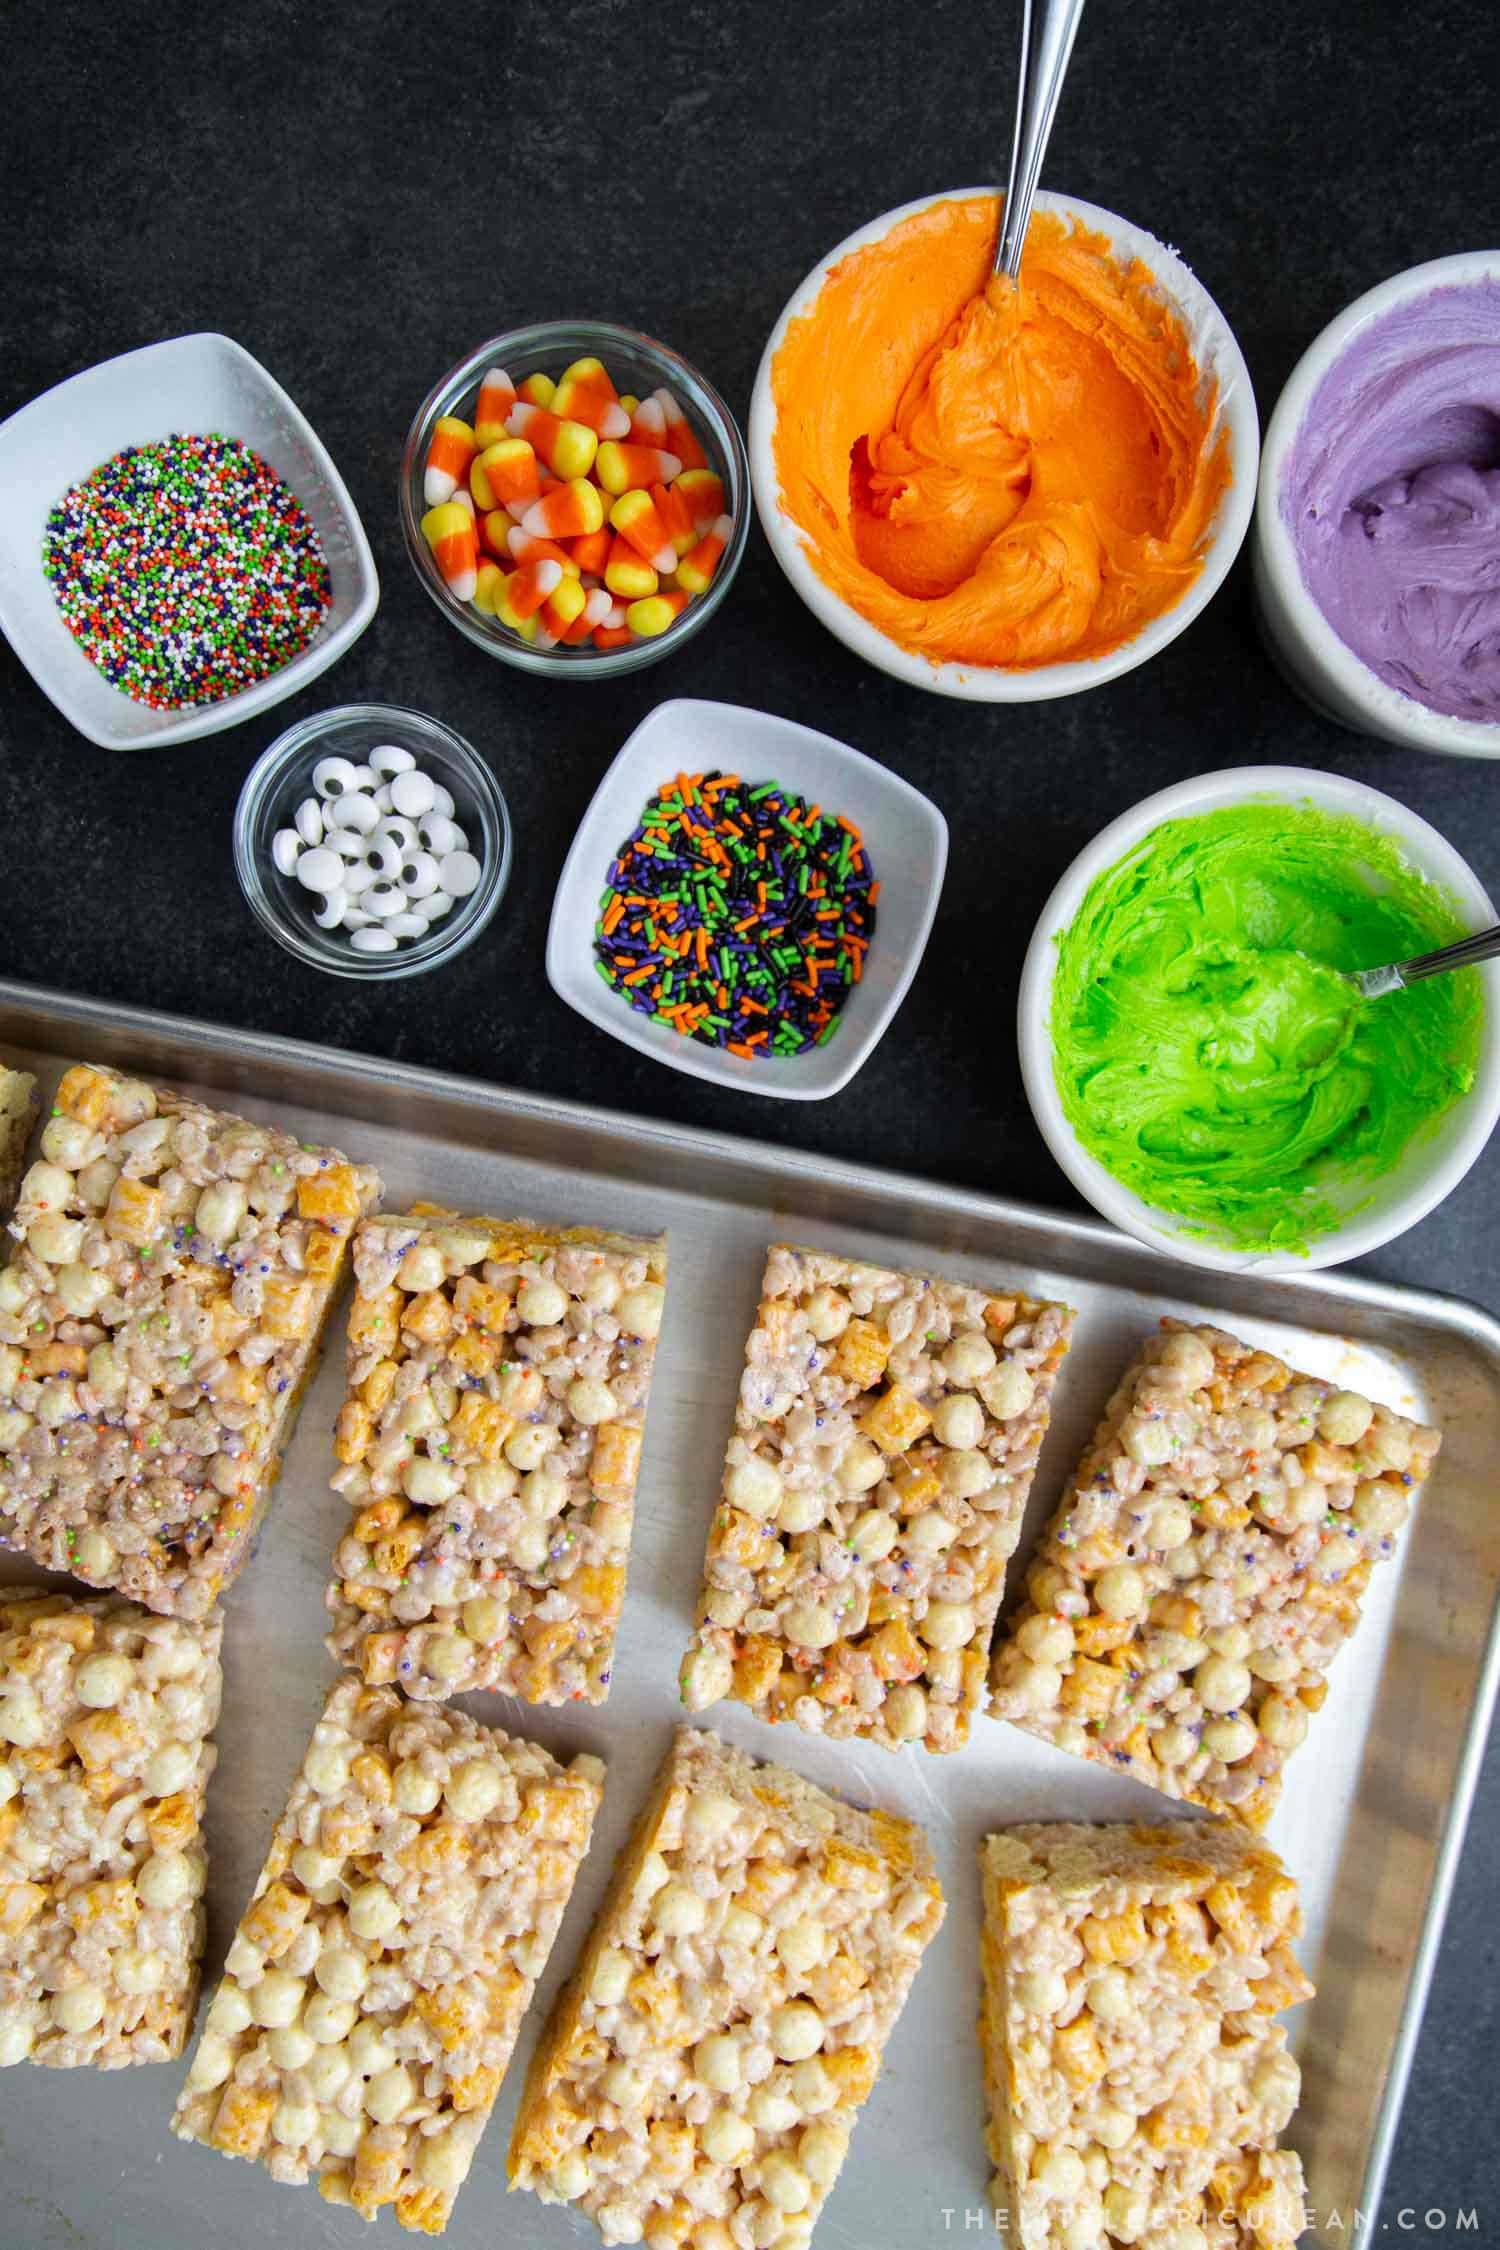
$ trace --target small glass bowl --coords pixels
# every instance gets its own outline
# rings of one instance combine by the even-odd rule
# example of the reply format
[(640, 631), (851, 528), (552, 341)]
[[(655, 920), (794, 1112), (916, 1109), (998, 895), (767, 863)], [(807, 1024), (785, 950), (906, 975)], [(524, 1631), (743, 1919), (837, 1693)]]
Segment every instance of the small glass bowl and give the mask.
[[(289, 728), (268, 747), (247, 776), (236, 807), (233, 831), (234, 866), (246, 900), (263, 927), (293, 956), (330, 974), (363, 982), (415, 976), (448, 962), (472, 943), (491, 919), (507, 886), (512, 858), (511, 826), (505, 799), (489, 769), (471, 745), (449, 727), (419, 712), (392, 706), (349, 704), (317, 714)], [(402, 746), (453, 795), (456, 818), (481, 864), (480, 882), (424, 937), (400, 944), (394, 953), (363, 954), (354, 950), (345, 931), (319, 929), (314, 918), (314, 894), (276, 869), (270, 851), (278, 830), (293, 826), (296, 807), (313, 792), (312, 769), (324, 756), (339, 755), (359, 764), (383, 742)]]
[[(408, 434), (400, 472), (399, 507), (405, 546), (420, 582), (451, 624), (485, 652), (533, 673), (576, 678), (609, 678), (643, 667), (676, 650), (705, 624), (725, 595), (742, 559), (750, 522), (749, 467), (743, 439), (729, 409), (701, 374), (663, 344), (625, 327), (593, 321), (549, 321), (511, 330), (484, 344), (442, 378), (420, 407)], [(517, 384), (538, 369), (556, 378), (574, 359), (598, 356), (621, 391), (644, 397), (661, 385), (671, 390), (687, 413), (715, 471), (721, 476), (733, 531), (710, 587), (661, 635), (605, 651), (588, 644), (541, 649), (523, 642), (513, 631), (449, 594), (421, 532), (424, 467), (434, 425), (441, 416), (459, 414), (470, 420), (482, 377), (491, 365), (502, 365)]]

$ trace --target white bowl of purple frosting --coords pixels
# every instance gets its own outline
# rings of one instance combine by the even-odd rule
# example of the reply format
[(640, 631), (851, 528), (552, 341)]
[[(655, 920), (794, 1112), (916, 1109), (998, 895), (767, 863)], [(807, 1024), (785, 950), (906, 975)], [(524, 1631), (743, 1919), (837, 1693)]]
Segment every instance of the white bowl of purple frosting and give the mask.
[(1500, 758), (1500, 250), (1455, 255), (1405, 271), (1356, 300), (1316, 338), (1291, 374), (1265, 434), (1252, 553), (1257, 602), (1269, 645), (1293, 685), (1322, 713), (1347, 727), (1398, 745), (1463, 756)]

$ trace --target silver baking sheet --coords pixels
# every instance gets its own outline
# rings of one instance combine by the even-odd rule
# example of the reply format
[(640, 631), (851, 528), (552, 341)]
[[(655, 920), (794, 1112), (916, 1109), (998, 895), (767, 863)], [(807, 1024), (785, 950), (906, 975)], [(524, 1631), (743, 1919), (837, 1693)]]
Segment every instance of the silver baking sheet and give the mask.
[[(613, 1860), (680, 1713), (675, 1686), (766, 1243), (780, 1236), (1072, 1300), (1081, 1316), (1036, 1484), (1022, 1558), (1136, 1341), (1164, 1312), (1213, 1317), (1297, 1364), (1441, 1424), (1447, 1442), (1394, 1563), (1376, 1576), (1357, 1639), (1336, 1661), (1327, 1705), (1293, 1764), (1270, 1836), (1300, 1880), (1309, 1926), (1301, 1954), (1320, 1989), (1294, 2026), (1305, 2096), (1291, 2136), (1308, 2166), (1313, 2241), (1341, 2250), (1374, 2215), (1499, 1670), (1492, 1627), (1500, 1565), (1493, 1464), (1500, 1458), (1500, 1325), (1463, 1303), (1320, 1273), (1289, 1281), (1190, 1273), (1094, 1223), (847, 1165), (309, 1047), (0, 984), (0, 1053), (51, 1075), (78, 1056), (111, 1062), (343, 1146), (381, 1168), (392, 1209), (419, 1195), (463, 1207), (669, 1232), (669, 1282), (614, 1690), (603, 1710), (540, 1711), (499, 1696), (467, 1699), (477, 1715), (609, 1762), (604, 1811), (538, 2000), (446, 2239), (462, 2250), (562, 2250), (594, 2232), (581, 2218), (504, 2189), (504, 2154), (524, 2067), (547, 2004), (576, 1956)], [(992, 2238), (975, 2037), (979, 1837), (1010, 1819), (1163, 1816), (1163, 1799), (982, 1718), (967, 1749), (950, 1759), (829, 1745), (726, 1704), (711, 1715), (726, 1736), (828, 1784), (916, 1816), (932, 1834), (950, 1904), (817, 2233), (822, 2250), (929, 2250)], [(270, 2236), (305, 2247), (405, 2239), (388, 2213), (364, 2239), (352, 2214), (167, 2134), (180, 2064), (101, 2074), (13, 2068), (0, 2103), (1, 2242), (30, 2250), (252, 2250)], [(206, 1987), (217, 1969), (334, 1668), (321, 1645), (323, 1582), (346, 1509), (326, 1484), (342, 1354), (336, 1341), (305, 1405), (258, 1551), (228, 1599), (225, 1705), (207, 1814), (211, 1867)]]

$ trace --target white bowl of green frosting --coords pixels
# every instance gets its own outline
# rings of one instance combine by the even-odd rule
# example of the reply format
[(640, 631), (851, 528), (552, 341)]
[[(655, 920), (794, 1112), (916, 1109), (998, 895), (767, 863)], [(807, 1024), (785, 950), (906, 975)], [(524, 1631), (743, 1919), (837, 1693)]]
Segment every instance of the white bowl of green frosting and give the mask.
[(1304, 1271), (1356, 1258), (1405, 1231), (1448, 1195), (1479, 1155), (1500, 1116), (1500, 963), (1432, 980), (1380, 1001), (1362, 1002), (1338, 973), (1430, 950), (1498, 919), (1476, 875), (1438, 831), (1387, 794), (1337, 775), (1293, 767), (1255, 767), (1204, 775), (1151, 796), (1105, 829), (1068, 869), (1044, 908), (1024, 964), (1018, 1009), (1022, 1076), (1037, 1123), (1065, 1174), (1098, 1211), (1133, 1236), (1190, 1264), (1219, 1270)]

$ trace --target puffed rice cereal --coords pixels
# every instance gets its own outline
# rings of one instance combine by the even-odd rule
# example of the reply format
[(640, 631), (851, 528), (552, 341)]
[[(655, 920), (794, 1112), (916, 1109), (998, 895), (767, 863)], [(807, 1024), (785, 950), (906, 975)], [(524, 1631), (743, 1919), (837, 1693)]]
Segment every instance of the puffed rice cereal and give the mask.
[(408, 1704), (393, 1688), (370, 1688), (347, 1674), (334, 1686), (272, 1840), (265, 1866), (233, 1940), (171, 2123), (177, 2136), (262, 2163), (277, 2181), (301, 2184), (316, 2172), (321, 2196), (370, 2220), (387, 2204), (407, 2230), (440, 2235), (467, 2173), (574, 1884), (602, 1794), (603, 1763), (581, 1755), (565, 1767), (540, 1747), (448, 1709)]
[(1098, 1764), (1127, 1769), (1162, 1792), (1263, 1827), (1280, 1795), (1282, 1768), (1325, 1699), (1327, 1669), (1360, 1617), (1360, 1600), (1374, 1564), (1387, 1556), (1440, 1446), (1440, 1435), (1354, 1393), (1303, 1375), (1219, 1330), (1167, 1321), (1127, 1371), (1026, 1576), (1026, 1596), (995, 1656), (991, 1711)]
[(1069, 1307), (895, 1271), (815, 1251), (776, 1246), (770, 1250), (708, 1547), (698, 1629), (681, 1668), (682, 1699), (693, 1712), (732, 1696), (773, 1722), (789, 1718), (809, 1731), (945, 1752), (962, 1747), (985, 1680), (990, 1639), (1074, 1316)]
[(353, 1254), (358, 1286), (349, 1321), (347, 1395), (336, 1426), (334, 1483), (355, 1514), (335, 1553), (328, 1646), (336, 1658), (424, 1700), (487, 1687), (544, 1704), (605, 1701), (623, 1595), (645, 1418), (664, 1295), (666, 1244), (579, 1227), (551, 1231), (524, 1220), (466, 1217), (424, 1209), (409, 1217), (382, 1217), (361, 1227)]
[(32, 1075), (0, 1065), (0, 1220), (8, 1217), (20, 1180), (35, 1104), (35, 1079)]
[(850, 1806), (782, 1767), (760, 1764), (705, 1731), (680, 1730), (651, 1802), (620, 1864), (579, 1966), (538, 2045), (516, 2120), (509, 2159), (511, 2183), (585, 2210), (608, 2243), (700, 2250), (802, 2250), (847, 2152), (849, 2138), (925, 1949), (945, 1913), (926, 1838), (907, 1820)]
[(166, 1615), (204, 1617), (246, 1558), (319, 1344), (355, 1222), (379, 1195), (378, 1175), (339, 1154), (104, 1069), (76, 1065), (64, 1074), (9, 1227), (17, 1245), (0, 1279), (0, 1537), (49, 1568), (121, 1590)]
[(204, 1793), (217, 1756), (210, 1738), (219, 1710), (221, 1621), (190, 1623), (159, 1618), (119, 1598), (80, 1599), (61, 1593), (0, 1593), (0, 2066), (22, 2062), (107, 2068), (175, 2059), (186, 2044), (196, 1998), (204, 1927), (205, 1855), (199, 1839)]
[(1300, 2159), (1276, 2145), (1297, 2104), (1301, 2077), (1276, 2014), (1312, 1995), (1289, 1942), (1302, 1929), (1295, 1885), (1269, 1849), (1235, 1825), (1177, 1823), (1160, 1826), (1024, 1825), (987, 1837), (981, 1847), (984, 1911), (980, 2040), (988, 2103), (994, 2201), (1018, 2250), (1097, 2250), (1102, 2243), (1145, 2244), (1171, 2250), (1290, 2250), (1303, 2231), (1305, 2197)]

